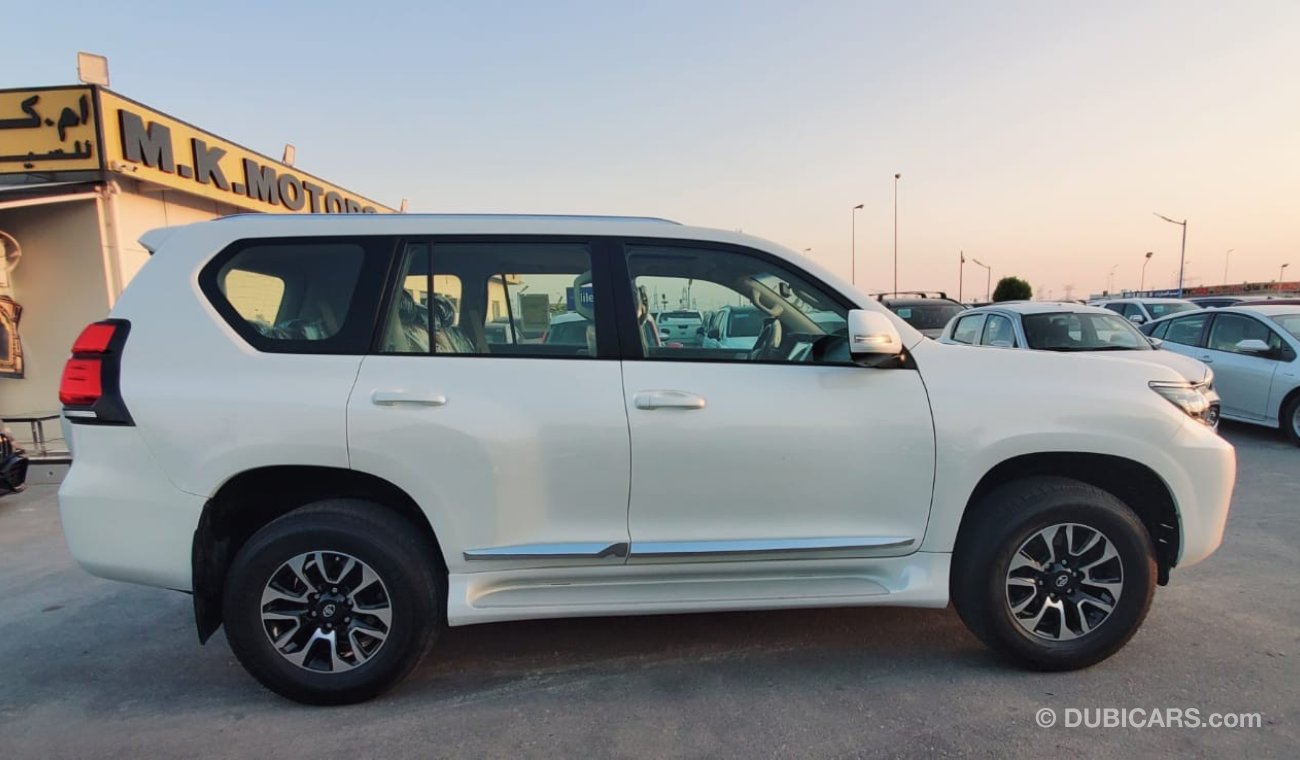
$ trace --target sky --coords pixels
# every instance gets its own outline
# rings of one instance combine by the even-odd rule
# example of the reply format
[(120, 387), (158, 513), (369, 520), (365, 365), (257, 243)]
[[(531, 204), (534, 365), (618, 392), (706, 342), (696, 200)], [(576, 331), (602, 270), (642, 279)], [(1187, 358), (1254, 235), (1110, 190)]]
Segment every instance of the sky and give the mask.
[(1145, 273), (1147, 287), (1176, 284), (1181, 230), (1152, 214), (1187, 220), (1187, 284), (1231, 282), (1274, 280), (1285, 262), (1289, 281), (1300, 274), (1300, 2), (1001, 2), (663, 1), (399, 3), (86, 3), (13, 3), (5, 11), (6, 40), (0, 47), (0, 88), (73, 83), (78, 49), (109, 56), (113, 90), (271, 156), (288, 141), (296, 145), (298, 167), (391, 206), (409, 198), (411, 211), (651, 215), (754, 234), (802, 251), (848, 278), (856, 247), (856, 281), (865, 291), (893, 290), (894, 174), (897, 173), (897, 287), (983, 296), (987, 274), (1023, 276), (1041, 296), (1077, 296), (1139, 285), (1145, 251), (1155, 252)]

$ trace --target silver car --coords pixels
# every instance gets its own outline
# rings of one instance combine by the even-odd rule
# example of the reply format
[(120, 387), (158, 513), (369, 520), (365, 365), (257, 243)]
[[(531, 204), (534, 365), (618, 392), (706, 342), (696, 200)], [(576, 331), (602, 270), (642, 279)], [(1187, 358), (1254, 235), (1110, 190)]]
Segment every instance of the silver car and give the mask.
[(1177, 352), (1161, 350), (1158, 342), (1149, 340), (1127, 319), (1108, 309), (1067, 302), (1040, 302), (1018, 301), (993, 304), (961, 312), (948, 323), (939, 339), (940, 342), (1004, 348), (1089, 353), (1116, 352), (1120, 357), (1159, 364), (1175, 370), (1204, 395), (1211, 409), (1208, 415), (1217, 423), (1219, 399), (1215, 392), (1215, 374), (1206, 364)]
[(1222, 416), (1228, 419), (1282, 429), (1291, 441), (1300, 444), (1300, 305), (1260, 304), (1178, 314), (1156, 321), (1145, 328), (1151, 337), (1163, 341), (1163, 347), (1211, 365), (1215, 370), (1218, 389), (1222, 397)]

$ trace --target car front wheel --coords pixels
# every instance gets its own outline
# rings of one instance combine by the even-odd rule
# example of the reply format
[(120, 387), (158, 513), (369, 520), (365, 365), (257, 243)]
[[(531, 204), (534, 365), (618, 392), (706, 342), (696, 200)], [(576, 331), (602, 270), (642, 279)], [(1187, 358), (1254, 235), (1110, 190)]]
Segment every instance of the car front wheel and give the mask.
[(951, 587), (954, 606), (966, 625), (988, 646), (1028, 667), (1041, 670), (1069, 670), (1091, 666), (1116, 652), (1137, 632), (1149, 608), (1157, 574), (1154, 549), (1145, 527), (1133, 512), (1110, 493), (1076, 480), (1053, 477), (1036, 477), (1001, 486), (972, 506), (954, 552)]
[(228, 573), (222, 611), (230, 647), (246, 670), (268, 688), (293, 700), (315, 704), (341, 704), (363, 701), (385, 691), (408, 674), (428, 650), (438, 629), (438, 595), (446, 592), (440, 574), (432, 570), (434, 549), (415, 526), (375, 504), (353, 500), (329, 500), (297, 509), (261, 528), (239, 551)]
[(1281, 426), (1288, 439), (1294, 444), (1300, 446), (1300, 395), (1296, 395), (1285, 406), (1282, 411)]

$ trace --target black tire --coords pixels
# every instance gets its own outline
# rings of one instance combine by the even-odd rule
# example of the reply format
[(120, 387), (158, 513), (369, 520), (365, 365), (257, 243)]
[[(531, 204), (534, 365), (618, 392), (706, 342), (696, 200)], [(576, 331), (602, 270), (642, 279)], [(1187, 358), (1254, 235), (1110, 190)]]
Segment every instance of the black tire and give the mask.
[(1283, 406), (1280, 421), (1282, 430), (1286, 436), (1293, 444), (1300, 446), (1300, 394), (1297, 394)]
[[(973, 505), (964, 521), (954, 552), (950, 586), (954, 606), (967, 627), (990, 648), (1030, 669), (1050, 671), (1081, 669), (1102, 661), (1123, 647), (1139, 628), (1149, 609), (1157, 577), (1155, 553), (1149, 533), (1134, 512), (1110, 493), (1079, 481), (1057, 477), (1033, 477), (1000, 486)], [(1021, 547), (1042, 530), (1061, 537), (1065, 532), (1048, 530), (1069, 523), (1088, 529), (1074, 534), (1086, 544), (1089, 530), (1100, 532), (1118, 554), (1122, 576), (1117, 603), (1100, 623), (1094, 621), (1101, 608), (1085, 602), (1086, 606), (1072, 606), (1072, 624), (1067, 626), (1066, 612), (1052, 609), (1041, 624), (1047, 631), (1030, 630), (1019, 622), (1012, 608), (1012, 594), (1019, 594), (1017, 601), (1040, 594), (1022, 614), (1032, 619), (1035, 603), (1040, 610), (1050, 599), (1068, 608), (1081, 590), (1114, 601), (1094, 586), (1066, 586), (1069, 595), (1053, 596), (1047, 592), (1061, 579), (1061, 573), (1047, 575), (1029, 567), (1015, 572), (1036, 576), (1030, 583), (1045, 582), (1037, 587), (1008, 589), (1008, 572)], [(1087, 611), (1096, 625), (1076, 638), (1050, 637), (1061, 632), (1077, 633), (1080, 608)], [(1075, 570), (1101, 555), (1083, 551), (1081, 561), (1066, 555)], [(1112, 560), (1088, 574), (1116, 567)], [(1029, 546), (1047, 549), (1042, 539)], [(1054, 632), (1051, 618), (1057, 618)]]
[[(446, 596), (445, 579), (436, 562), (436, 548), (413, 525), (378, 504), (350, 499), (320, 501), (288, 513), (260, 529), (241, 548), (230, 567), (223, 596), (223, 615), (230, 648), (247, 671), (263, 685), (286, 698), (309, 704), (347, 704), (367, 700), (387, 690), (408, 675), (430, 649), (440, 628), (440, 600)], [(299, 555), (318, 551), (346, 554), (371, 568), (379, 577), (391, 615), (386, 638), (377, 647), (371, 638), (361, 638), (375, 648), (370, 658), (337, 672), (321, 672), (293, 663), (274, 646), (262, 618), (263, 591), (285, 563)], [(303, 619), (303, 631), (321, 631), (322, 607), (314, 607), (315, 620)], [(304, 566), (309, 577), (319, 579), (318, 564)], [(332, 654), (332, 643), (315, 642), (327, 654)], [(357, 587), (358, 596), (376, 593), (374, 583), (367, 592)], [(343, 644), (343, 652), (359, 659), (350, 645)], [(345, 627), (339, 617), (334, 624)]]

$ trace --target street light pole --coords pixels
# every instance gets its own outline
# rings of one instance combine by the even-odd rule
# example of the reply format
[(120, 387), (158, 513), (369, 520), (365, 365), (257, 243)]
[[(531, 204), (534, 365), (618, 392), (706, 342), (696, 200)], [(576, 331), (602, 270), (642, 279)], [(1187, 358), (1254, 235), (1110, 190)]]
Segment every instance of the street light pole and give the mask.
[(901, 173), (895, 173), (894, 178), (894, 232), (893, 255), (894, 260), (893, 273), (893, 292), (898, 293), (898, 288), (897, 276), (898, 270), (898, 208), (898, 182), (901, 177)]
[(1278, 293), (1282, 293), (1282, 283), (1284, 274), (1284, 270), (1289, 266), (1289, 263), (1283, 263), (1280, 268), (1279, 272), (1278, 285)]
[(1230, 254), (1236, 250), (1234, 249), (1228, 249), (1225, 254), (1225, 261), (1223, 281), (1225, 287), (1228, 283), (1228, 270)]
[(977, 265), (986, 269), (986, 302), (991, 302), (991, 266), (984, 264), (977, 259), (972, 259), (972, 262)]
[(851, 283), (856, 285), (856, 212), (863, 209), (864, 205), (860, 203), (853, 207), (851, 211)]
[(960, 253), (959, 284), (959, 295), (958, 302), (962, 303), (963, 301), (964, 265), (966, 261), (964, 257), (964, 249)]
[(1184, 294), (1184, 286), (1185, 249), (1186, 243), (1187, 222), (1186, 218), (1180, 222), (1153, 211), (1154, 215), (1170, 223), (1182, 226), (1182, 240), (1180, 258), (1180, 263), (1178, 285), (1178, 297), (1181, 298)]
[(1140, 282), (1139, 293), (1144, 293), (1145, 291), (1144, 287), (1145, 279), (1145, 270), (1149, 262), (1153, 255), (1154, 251), (1147, 251), (1144, 257), (1144, 262), (1142, 268), (1141, 278)]

